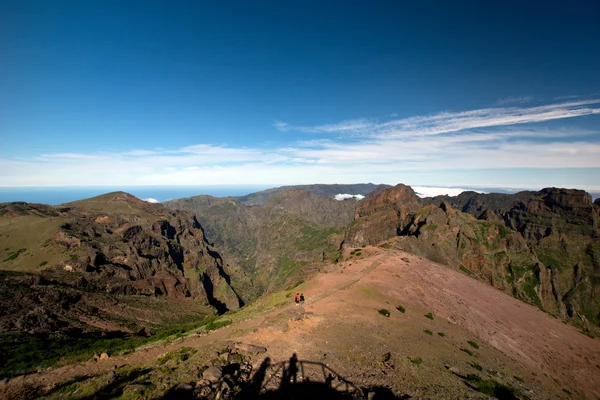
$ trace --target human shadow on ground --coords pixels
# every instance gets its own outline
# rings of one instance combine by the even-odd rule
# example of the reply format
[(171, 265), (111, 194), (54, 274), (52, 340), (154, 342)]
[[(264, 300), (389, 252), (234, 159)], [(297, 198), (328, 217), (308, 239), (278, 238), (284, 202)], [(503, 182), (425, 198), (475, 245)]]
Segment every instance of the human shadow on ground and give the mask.
[(291, 399), (295, 400), (306, 399), (367, 399), (372, 400), (411, 399), (409, 395), (396, 395), (389, 388), (378, 386), (367, 386), (361, 387), (351, 382), (323, 363), (298, 359), (297, 355), (293, 354), (288, 361), (277, 363), (272, 363), (269, 357), (266, 357), (251, 378), (244, 379), (238, 364), (228, 370), (231, 365), (224, 367), (222, 380), (206, 386), (197, 385), (193, 390), (191, 385), (186, 385), (187, 390), (182, 390), (182, 384), (173, 387), (162, 396), (160, 400), (173, 399), (199, 399), (210, 398), (233, 399)]

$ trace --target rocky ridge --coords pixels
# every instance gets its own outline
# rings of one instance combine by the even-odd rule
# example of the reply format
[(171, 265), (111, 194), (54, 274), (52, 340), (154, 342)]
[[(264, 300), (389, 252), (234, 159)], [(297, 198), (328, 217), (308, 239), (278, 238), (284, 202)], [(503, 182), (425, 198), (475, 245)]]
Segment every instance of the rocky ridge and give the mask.
[(460, 269), (487, 282), (497, 288), (538, 306), (587, 330), (597, 327), (600, 320), (600, 261), (599, 207), (586, 192), (580, 190), (549, 188), (536, 192), (521, 192), (514, 195), (486, 194), (466, 192), (456, 197), (440, 196), (420, 201), (407, 186), (398, 185), (360, 203), (356, 210), (354, 223), (346, 230), (345, 245), (352, 247), (388, 242), (385, 246), (392, 246)]

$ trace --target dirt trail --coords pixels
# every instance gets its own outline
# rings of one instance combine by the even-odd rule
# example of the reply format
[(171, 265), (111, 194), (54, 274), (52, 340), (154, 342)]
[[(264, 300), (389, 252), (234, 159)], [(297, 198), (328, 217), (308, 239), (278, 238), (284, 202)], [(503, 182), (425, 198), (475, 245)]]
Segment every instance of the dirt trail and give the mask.
[[(140, 349), (133, 353), (122, 356), (114, 356), (107, 360), (89, 361), (51, 369), (40, 373), (16, 378), (25, 380), (34, 379), (46, 386), (50, 386), (64, 380), (77, 376), (92, 376), (109, 372), (114, 366), (135, 365), (150, 362), (165, 353), (173, 351), (185, 346), (190, 347), (206, 346), (222, 340), (238, 339), (247, 332), (263, 326), (266, 321), (279, 314), (292, 315), (297, 312), (294, 303), (267, 311), (253, 317), (199, 336), (193, 335), (180, 339), (168, 344), (154, 344)], [(319, 293), (310, 296), (306, 304), (313, 304), (324, 298), (344, 289), (357, 282), (380, 265), (391, 255), (385, 255), (372, 261), (355, 275), (346, 276), (339, 282), (334, 282), (318, 287)]]
[[(439, 391), (454, 390), (448, 396), (459, 398), (471, 398), (473, 392), (443, 367), (449, 363), (467, 368), (476, 360), (487, 370), (494, 370), (534, 398), (562, 398), (564, 386), (591, 398), (600, 398), (600, 339), (592, 339), (545, 313), (456, 270), (399, 251), (363, 248), (364, 257), (330, 266), (298, 288), (308, 299), (304, 307), (295, 306), (290, 297), (290, 304), (270, 310), (201, 336), (193, 335), (169, 344), (145, 348), (128, 355), (97, 362), (92, 361), (54, 369), (20, 379), (36, 379), (49, 386), (74, 376), (107, 373), (113, 366), (149, 364), (161, 355), (185, 346), (198, 347), (214, 346), (218, 341), (229, 340), (243, 341), (267, 347), (272, 360), (283, 361), (293, 352), (306, 359), (315, 360), (324, 358), (347, 377), (409, 389), (411, 394), (434, 398)], [(477, 340), (483, 347), (470, 357), (462, 349), (468, 340)], [(378, 359), (385, 352), (392, 352), (395, 369), (387, 371)], [(389, 307), (393, 312), (390, 318), (382, 317), (376, 310)], [(446, 337), (431, 336), (425, 330), (445, 333)], [(424, 359), (423, 365), (416, 367), (412, 362), (416, 357)], [(399, 303), (407, 308), (406, 314), (394, 310)], [(512, 379), (513, 375), (527, 376), (525, 383)], [(434, 320), (423, 318), (425, 312), (433, 312)]]

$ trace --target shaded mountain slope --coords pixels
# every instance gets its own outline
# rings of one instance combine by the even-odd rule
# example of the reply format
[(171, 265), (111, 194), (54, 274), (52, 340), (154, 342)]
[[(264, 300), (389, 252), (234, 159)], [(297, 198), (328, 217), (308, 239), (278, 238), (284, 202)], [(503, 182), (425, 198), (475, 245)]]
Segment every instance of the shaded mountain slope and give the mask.
[(232, 272), (232, 284), (245, 300), (251, 300), (272, 289), (281, 287), (298, 275), (303, 276), (302, 268), (314, 262), (320, 262), (326, 259), (335, 259), (343, 238), (343, 229), (352, 219), (356, 200), (337, 201), (329, 197), (318, 197), (305, 190), (290, 188), (278, 191), (270, 196), (265, 204), (249, 206), (241, 203), (233, 198), (216, 198), (208, 196), (201, 196), (165, 202), (166, 207), (194, 212), (204, 229), (207, 237), (225, 254), (226, 263)]
[[(224, 311), (239, 308), (240, 300), (228, 283), (229, 278), (223, 267), (220, 255), (206, 242), (199, 224), (191, 214), (170, 211), (160, 205), (146, 203), (126, 193), (118, 192), (57, 207), (23, 203), (7, 203), (0, 205), (0, 237), (3, 245), (0, 251), (0, 270), (13, 272), (4, 272), (0, 283), (6, 300), (0, 314), (0, 327), (3, 332), (11, 331), (49, 333), (61, 328), (76, 328), (84, 330), (119, 330), (128, 331), (144, 325), (149, 319), (150, 325), (165, 322), (156, 316), (148, 318), (142, 313), (115, 311), (126, 304), (135, 310), (135, 299), (140, 299), (140, 308), (147, 302), (139, 296), (182, 301), (181, 317)], [(164, 309), (174, 309), (165, 302)]]
[(590, 195), (582, 191), (551, 188), (533, 193), (525, 192), (515, 195), (486, 195), (467, 193), (460, 199), (450, 200), (483, 220), (454, 208), (448, 203), (419, 205), (419, 201), (408, 187), (399, 185), (362, 202), (358, 207), (353, 224), (347, 229), (345, 244), (349, 246), (360, 246), (388, 241), (386, 245), (426, 257), (431, 260), (453, 266), (484, 280), (493, 286), (539, 307), (562, 318), (566, 318), (586, 330), (596, 329), (600, 320), (600, 268), (598, 262), (600, 255), (600, 237), (598, 229), (599, 207), (592, 203)]
[(443, 202), (466, 213), (473, 214), (476, 218), (488, 219), (490, 218), (481, 218), (490, 214), (499, 213), (513, 206), (519, 202), (527, 200), (535, 196), (537, 192), (531, 191), (522, 191), (517, 193), (511, 194), (491, 193), (487, 194), (479, 193), (472, 191), (465, 191), (456, 196), (441, 195), (433, 197), (429, 197), (421, 199), (423, 204), (431, 203), (440, 206)]

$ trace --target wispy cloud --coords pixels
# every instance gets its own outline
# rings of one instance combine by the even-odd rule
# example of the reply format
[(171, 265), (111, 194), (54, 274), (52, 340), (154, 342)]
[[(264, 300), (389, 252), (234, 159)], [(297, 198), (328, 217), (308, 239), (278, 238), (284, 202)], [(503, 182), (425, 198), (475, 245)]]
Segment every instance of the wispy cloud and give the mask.
[(279, 125), (284, 124), (286, 131), (296, 130), (301, 132), (349, 134), (358, 136), (387, 138), (394, 137), (413, 137), (417, 135), (434, 135), (471, 129), (486, 128), (522, 124), (529, 124), (596, 114), (600, 114), (600, 107), (590, 107), (599, 104), (600, 100), (586, 100), (558, 103), (526, 108), (520, 107), (508, 107), (481, 109), (459, 112), (443, 112), (426, 116), (418, 116), (381, 122), (359, 119), (331, 124), (312, 126), (296, 126), (280, 121)]
[[(466, 171), (514, 168), (600, 168), (600, 129), (583, 129), (571, 124), (551, 128), (542, 122), (600, 114), (599, 100), (584, 100), (530, 107), (508, 107), (441, 113), (379, 122), (367, 119), (358, 119), (308, 127), (298, 127), (279, 121), (275, 126), (282, 131), (296, 130), (328, 135), (299, 141), (290, 141), (278, 147), (263, 145), (247, 147), (202, 143), (168, 149), (131, 149), (118, 152), (58, 152), (28, 157), (0, 159), (0, 186), (39, 185), (170, 185), (342, 183), (361, 182), (410, 183), (413, 178), (420, 185), (453, 185), (462, 187), (479, 183), (472, 180), (452, 180), (459, 175), (441, 172), (449, 169)], [(596, 175), (580, 180), (589, 187), (600, 187)], [(556, 175), (550, 174), (544, 178), (551, 185), (563, 185)], [(502, 184), (517, 187), (514, 176)], [(530, 185), (541, 185), (543, 180), (536, 178)], [(485, 182), (490, 186), (497, 185), (498, 181)]]

